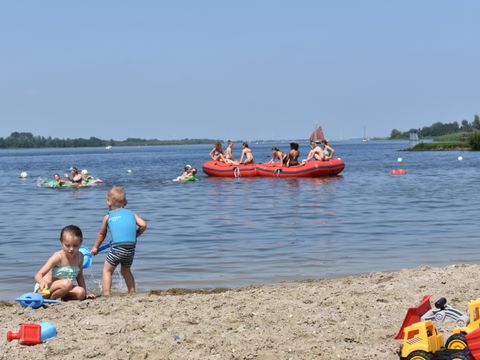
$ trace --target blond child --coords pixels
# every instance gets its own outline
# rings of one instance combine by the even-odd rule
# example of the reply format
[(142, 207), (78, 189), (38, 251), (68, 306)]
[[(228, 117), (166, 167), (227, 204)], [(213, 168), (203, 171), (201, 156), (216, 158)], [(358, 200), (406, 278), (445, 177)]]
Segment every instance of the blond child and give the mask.
[(121, 265), (121, 273), (125, 281), (129, 293), (135, 293), (135, 280), (131, 271), (131, 267), (134, 257), (137, 238), (146, 230), (146, 222), (136, 214), (125, 208), (127, 204), (126, 194), (124, 188), (120, 186), (113, 186), (108, 190), (106, 203), (109, 209), (108, 214), (104, 216), (99, 233), (96, 238), (95, 243), (91, 250), (92, 255), (96, 255), (100, 246), (104, 240), (109, 230), (112, 239), (111, 247), (104, 263), (102, 284), (104, 296), (109, 296), (112, 284), (112, 276), (114, 271), (119, 264)]

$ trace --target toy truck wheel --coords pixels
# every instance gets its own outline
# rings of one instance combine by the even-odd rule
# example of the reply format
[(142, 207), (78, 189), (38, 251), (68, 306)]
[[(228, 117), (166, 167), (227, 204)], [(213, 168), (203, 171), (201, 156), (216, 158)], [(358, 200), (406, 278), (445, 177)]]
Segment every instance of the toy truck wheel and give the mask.
[(415, 351), (408, 355), (409, 356), (405, 359), (408, 360), (432, 360), (434, 359), (434, 355), (431, 353), (430, 353), (423, 351)]
[(467, 347), (466, 337), (465, 334), (452, 334), (447, 340), (445, 346), (447, 349), (460, 350), (466, 349)]
[(472, 360), (472, 358), (469, 354), (461, 353), (456, 353), (452, 355), (451, 355), (450, 359), (453, 360)]

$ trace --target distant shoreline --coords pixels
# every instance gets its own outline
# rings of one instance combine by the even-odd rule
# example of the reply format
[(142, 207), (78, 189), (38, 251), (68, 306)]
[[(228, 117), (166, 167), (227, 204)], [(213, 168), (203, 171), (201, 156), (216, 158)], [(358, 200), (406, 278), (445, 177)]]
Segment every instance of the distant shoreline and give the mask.
[(420, 143), (410, 149), (407, 149), (407, 151), (473, 151), (472, 147), (469, 146), (465, 143), (457, 142), (452, 143)]
[(0, 137), (0, 149), (18, 149), (23, 148), (27, 149), (42, 148), (68, 148), (91, 147), (104, 147), (137, 146), (168, 145), (212, 144), (220, 140), (215, 139), (194, 139), (186, 138), (178, 140), (165, 140), (151, 139), (129, 138), (120, 141), (111, 139), (109, 140), (104, 140), (94, 137), (86, 138), (64, 139), (40, 136), (35, 136), (31, 133), (27, 132), (13, 132), (6, 138)]

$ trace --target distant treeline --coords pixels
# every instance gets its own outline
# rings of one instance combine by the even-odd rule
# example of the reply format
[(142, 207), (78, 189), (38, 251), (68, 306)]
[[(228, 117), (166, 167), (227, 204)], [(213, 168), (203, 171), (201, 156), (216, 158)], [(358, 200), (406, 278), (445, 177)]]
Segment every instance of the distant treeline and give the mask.
[(480, 117), (476, 114), (473, 121), (463, 120), (460, 124), (456, 121), (451, 123), (445, 123), (437, 122), (429, 126), (424, 127), (420, 129), (411, 129), (408, 131), (404, 132), (394, 129), (391, 132), (390, 139), (408, 139), (410, 132), (418, 133), (419, 138), (425, 138), (434, 137), (451, 134), (459, 132), (471, 132), (480, 130)]
[(0, 137), (0, 148), (53, 148), (76, 147), (94, 147), (117, 146), (134, 146), (157, 145), (203, 144), (212, 144), (219, 140), (205, 139), (192, 139), (170, 140), (147, 139), (133, 138), (128, 138), (122, 141), (112, 140), (104, 140), (94, 137), (86, 138), (64, 139), (39, 136), (35, 136), (31, 133), (27, 132), (12, 132), (9, 137), (4, 138)]

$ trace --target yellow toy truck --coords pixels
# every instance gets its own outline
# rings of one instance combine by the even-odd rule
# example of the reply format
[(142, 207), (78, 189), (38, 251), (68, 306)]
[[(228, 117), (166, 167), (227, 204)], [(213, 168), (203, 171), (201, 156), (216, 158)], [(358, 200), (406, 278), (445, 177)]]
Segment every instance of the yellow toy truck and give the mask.
[(454, 328), (452, 331), (453, 335), (452, 335), (447, 339), (446, 346), (449, 349), (456, 349), (458, 350), (467, 348), (466, 335), (469, 334), (480, 327), (480, 299), (470, 301), (468, 304), (469, 314), (469, 320), (466, 326)]
[[(454, 328), (452, 335), (447, 339), (447, 343), (444, 346), (444, 338), (435, 325), (434, 321), (428, 320), (414, 322), (416, 318), (422, 317), (422, 315), (431, 316), (429, 308), (429, 297), (428, 295), (414, 308), (410, 308), (399, 332), (396, 338), (400, 335), (403, 340), (402, 347), (399, 355), (401, 360), (480, 360), (480, 299), (470, 301), (468, 305), (469, 311), (469, 317), (466, 322), (466, 326)], [(437, 312), (448, 310), (451, 314), (453, 310), (459, 312), (451, 307), (446, 308), (446, 300), (440, 302), (442, 306), (436, 306), (439, 310), (434, 311)], [(445, 314), (440, 313), (435, 319), (445, 318)], [(450, 317), (454, 316), (459, 319), (458, 315), (450, 315)]]
[(444, 340), (443, 335), (439, 333), (432, 320), (427, 320), (410, 325), (404, 329), (404, 337), (400, 355), (400, 360), (480, 360), (480, 329), (475, 330), (465, 337), (466, 347), (460, 350), (454, 349), (448, 349), (444, 348)]
[(412, 360), (428, 360), (433, 359), (433, 354), (434, 354), (442, 349), (444, 345), (444, 339), (442, 334), (439, 334), (435, 326), (431, 320), (429, 320), (422, 322), (418, 322), (404, 328), (404, 337), (401, 352), (401, 359)]

